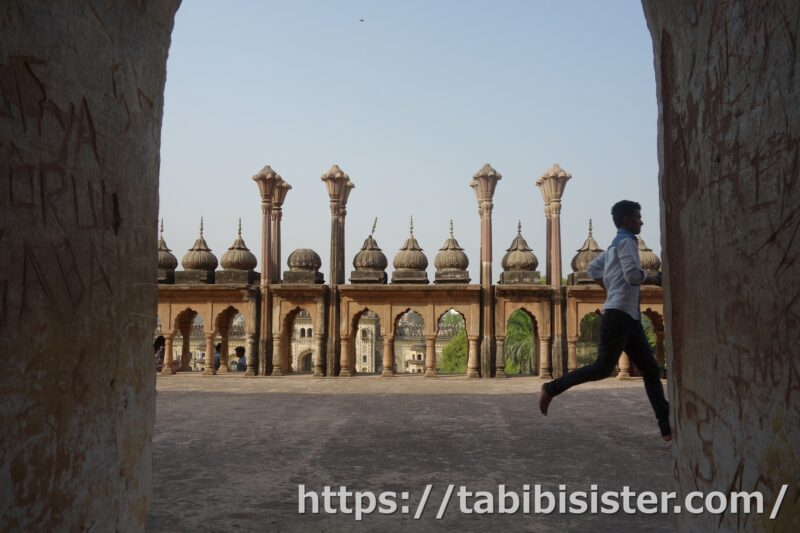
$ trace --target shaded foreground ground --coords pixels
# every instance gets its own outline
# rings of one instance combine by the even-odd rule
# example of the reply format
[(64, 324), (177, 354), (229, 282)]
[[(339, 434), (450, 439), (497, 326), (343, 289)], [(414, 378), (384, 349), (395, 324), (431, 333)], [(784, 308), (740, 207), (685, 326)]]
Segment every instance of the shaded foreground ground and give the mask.
[[(497, 491), (500, 484), (518, 492), (537, 483), (557, 494), (559, 484), (586, 492), (594, 482), (603, 490), (672, 490), (670, 445), (662, 443), (641, 382), (609, 380), (579, 387), (555, 399), (546, 418), (537, 413), (539, 379), (471, 380), (459, 376), (428, 379), (420, 377), (315, 379), (308, 376), (245, 379), (241, 375), (221, 376), (181, 375), (159, 378), (153, 464), (154, 495), (148, 521), (148, 531), (397, 531), (403, 529), (429, 530), (588, 531), (628, 529), (662, 531), (674, 530), (674, 517), (662, 515), (522, 515), (469, 515), (458, 513), (458, 500), (453, 497), (442, 520), (434, 520), (449, 483), (468, 486), (469, 490)], [(349, 490), (408, 491), (408, 514), (368, 515), (358, 524), (352, 515), (298, 515), (298, 483), (321, 492), (323, 485), (346, 485)], [(419, 520), (412, 519), (427, 484), (433, 485), (427, 507)]]

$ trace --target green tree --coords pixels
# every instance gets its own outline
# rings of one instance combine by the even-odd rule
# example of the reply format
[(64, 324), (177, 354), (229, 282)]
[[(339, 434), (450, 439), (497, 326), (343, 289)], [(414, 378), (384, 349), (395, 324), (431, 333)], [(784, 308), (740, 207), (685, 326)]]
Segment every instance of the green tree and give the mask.
[(505, 343), (506, 373), (510, 374), (533, 373), (532, 362), (533, 364), (533, 351), (534, 347), (533, 338), (533, 325), (531, 317), (525, 312), (518, 310), (513, 313), (509, 319), (507, 325), (507, 334)]
[(442, 357), (442, 362), (439, 368), (442, 373), (458, 373), (462, 374), (466, 373), (467, 365), (468, 342), (466, 332), (463, 328), (459, 333), (452, 338), (444, 347)]

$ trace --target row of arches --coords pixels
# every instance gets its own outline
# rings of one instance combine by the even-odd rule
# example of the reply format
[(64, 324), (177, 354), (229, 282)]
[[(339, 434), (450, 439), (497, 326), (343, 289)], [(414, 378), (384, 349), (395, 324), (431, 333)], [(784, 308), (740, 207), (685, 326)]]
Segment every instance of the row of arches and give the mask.
[[(352, 316), (347, 334), (342, 337), (342, 367), (351, 374), (464, 374), (468, 373), (469, 339), (465, 317), (453, 307), (440, 314), (435, 327), (435, 335), (425, 334), (433, 329), (426, 326), (423, 315), (410, 307), (396, 314), (388, 331), (383, 325), (380, 316), (367, 306)], [(323, 364), (315, 346), (303, 331), (313, 330), (311, 314), (303, 307), (299, 306), (285, 314), (280, 325), (281, 336), (277, 345), (281, 351), (275, 361), (281, 373), (312, 372)], [(534, 374), (538, 372), (539, 349), (537, 321), (525, 308), (517, 310), (509, 319), (507, 329), (511, 334), (506, 346), (508, 371), (512, 374)]]
[[(388, 331), (383, 326), (380, 316), (366, 306), (353, 315), (343, 341), (342, 367), (351, 375), (360, 374), (463, 374), (469, 371), (470, 341), (464, 315), (453, 306), (440, 314), (434, 328), (428, 327), (422, 314), (410, 306), (395, 315)], [(164, 337), (164, 359), (162, 372), (203, 371), (229, 372), (243, 369), (236, 351), (247, 353), (248, 366), (252, 366), (252, 355), (255, 350), (255, 336), (246, 316), (231, 304), (215, 315), (211, 328), (206, 327), (200, 312), (188, 306), (176, 315), (169, 328), (165, 329), (159, 318), (156, 335)], [(498, 338), (498, 365), (506, 375), (539, 374), (543, 344), (536, 316), (523, 306), (513, 311), (501, 328), (503, 335)], [(321, 373), (323, 363), (320, 356), (322, 335), (314, 335), (318, 328), (311, 313), (304, 306), (297, 306), (283, 317), (277, 347), (277, 362), (282, 373), (305, 372)], [(570, 369), (589, 364), (596, 358), (599, 338), (599, 308), (579, 316), (579, 335), (569, 339)], [(660, 365), (664, 365), (663, 318), (658, 311), (648, 307), (642, 313), (642, 320)], [(624, 356), (619, 369), (622, 376), (637, 374)]]
[(252, 359), (252, 354), (255, 349), (255, 338), (253, 324), (249, 324), (246, 316), (233, 306), (228, 306), (214, 316), (212, 323), (207, 325), (200, 310), (188, 306), (177, 314), (167, 328), (158, 317), (157, 323), (155, 347), (163, 346), (163, 361), (155, 360), (162, 372), (169, 373), (199, 371), (207, 373), (243, 370), (243, 366), (236, 353), (245, 355), (245, 359)]

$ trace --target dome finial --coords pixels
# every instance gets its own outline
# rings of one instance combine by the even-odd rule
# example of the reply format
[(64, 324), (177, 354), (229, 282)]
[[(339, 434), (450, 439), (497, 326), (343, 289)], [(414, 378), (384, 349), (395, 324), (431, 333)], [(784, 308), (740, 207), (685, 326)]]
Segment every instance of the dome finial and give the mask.
[(371, 238), (374, 234), (374, 232), (376, 228), (378, 218), (376, 216), (373, 223), (370, 234)]
[(238, 237), (242, 238), (241, 237), (241, 218), (239, 218), (238, 221)]
[(450, 218), (449, 229), (450, 238), (453, 238), (453, 222)]
[(411, 215), (410, 218), (410, 235), (414, 236), (413, 235), (413, 215)]
[(200, 237), (203, 237), (203, 229), (204, 231), (203, 222), (203, 218), (201, 215), (200, 228)]
[(518, 236), (521, 236), (521, 220), (518, 220)]
[(592, 237), (592, 220), (590, 217), (589, 222), (589, 237)]
[(159, 236), (163, 239), (164, 223), (162, 218), (160, 222), (160, 232)]

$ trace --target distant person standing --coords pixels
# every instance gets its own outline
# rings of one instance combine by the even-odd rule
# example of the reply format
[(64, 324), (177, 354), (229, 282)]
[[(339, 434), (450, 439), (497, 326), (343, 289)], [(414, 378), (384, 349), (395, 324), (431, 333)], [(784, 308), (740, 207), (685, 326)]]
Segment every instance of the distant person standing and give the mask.
[(218, 342), (215, 346), (214, 359), (214, 371), (218, 371), (221, 365), (221, 354), (222, 344)]
[(164, 336), (159, 335), (154, 342), (154, 352), (156, 371), (159, 372), (162, 370), (164, 361), (165, 351), (165, 340)]
[(641, 323), (640, 308), (640, 285), (646, 282), (661, 285), (661, 275), (649, 276), (643, 271), (639, 257), (637, 237), (643, 226), (640, 203), (623, 200), (612, 206), (611, 214), (618, 232), (608, 249), (595, 259), (588, 267), (588, 272), (596, 282), (606, 289), (607, 295), (601, 319), (601, 337), (596, 361), (592, 364), (572, 371), (550, 382), (543, 384), (539, 401), (540, 410), (545, 416), (553, 398), (574, 386), (582, 383), (604, 379), (612, 373), (622, 352), (625, 351), (642, 374), (647, 395), (655, 414), (662, 438), (666, 441), (671, 441), (671, 430), (669, 420), (669, 405), (665, 398), (659, 369)]
[(240, 346), (235, 348), (235, 352), (238, 358), (238, 361), (236, 367), (236, 371), (246, 371), (247, 369), (245, 353), (245, 348)]

